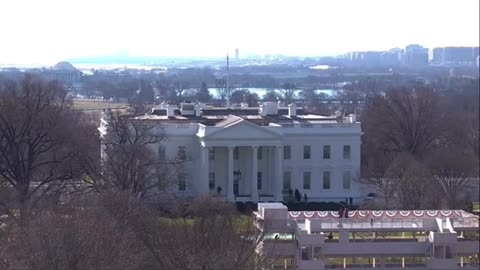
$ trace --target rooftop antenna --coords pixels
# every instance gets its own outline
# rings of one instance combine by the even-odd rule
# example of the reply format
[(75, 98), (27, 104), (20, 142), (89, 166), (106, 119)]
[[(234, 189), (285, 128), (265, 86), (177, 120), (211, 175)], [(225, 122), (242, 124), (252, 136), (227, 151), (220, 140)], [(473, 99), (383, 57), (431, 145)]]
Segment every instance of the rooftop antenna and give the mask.
[(229, 108), (230, 106), (230, 98), (229, 81), (229, 56), (227, 52), (226, 62), (227, 60), (227, 73), (226, 86), (227, 98), (226, 103), (226, 107)]

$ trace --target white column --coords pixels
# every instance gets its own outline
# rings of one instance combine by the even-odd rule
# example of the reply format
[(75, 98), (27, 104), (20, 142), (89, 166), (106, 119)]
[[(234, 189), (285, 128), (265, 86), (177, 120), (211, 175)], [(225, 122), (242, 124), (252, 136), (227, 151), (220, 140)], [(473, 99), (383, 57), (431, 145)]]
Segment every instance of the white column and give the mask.
[(283, 187), (283, 146), (276, 146), (275, 149), (275, 170), (276, 172), (274, 181), (273, 186), (273, 190), (276, 202), (277, 201), (282, 201), (283, 199), (282, 191)]
[(203, 147), (201, 152), (202, 158), (202, 170), (201, 168), (202, 178), (201, 176), (202, 181), (199, 184), (199, 192), (202, 194), (208, 194), (209, 192), (209, 148), (207, 147)]
[(251, 182), (251, 200), (255, 202), (259, 200), (258, 189), (257, 190), (258, 180), (258, 147), (253, 145), (252, 150), (252, 158), (251, 156), (252, 161), (252, 165)]
[(228, 148), (227, 146), (228, 152), (228, 160), (227, 179), (227, 199), (230, 201), (234, 201), (235, 197), (234, 196), (234, 185), (233, 164), (233, 153), (234, 147), (229, 146)]

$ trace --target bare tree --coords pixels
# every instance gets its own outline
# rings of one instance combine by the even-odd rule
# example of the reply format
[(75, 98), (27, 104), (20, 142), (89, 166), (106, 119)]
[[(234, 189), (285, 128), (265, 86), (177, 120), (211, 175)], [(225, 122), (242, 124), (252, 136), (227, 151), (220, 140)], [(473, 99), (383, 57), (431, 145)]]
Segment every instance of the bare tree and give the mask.
[(29, 269), (143, 269), (147, 267), (156, 266), (154, 259), (140, 240), (136, 238), (135, 232), (126, 225), (109, 214), (102, 205), (101, 201), (96, 195), (85, 198), (85, 202), (77, 202), (59, 207), (48, 208), (42, 209), (41, 214), (34, 217), (29, 224), (21, 230), (11, 228), (1, 245), (6, 247), (4, 255), (8, 260), (9, 267), (16, 269), (22, 268)]
[(316, 93), (314, 89), (305, 89), (300, 92), (300, 96), (304, 104), (304, 108), (309, 112), (318, 113), (328, 115), (332, 114), (333, 112), (328, 106), (322, 102), (327, 99), (327, 98), (326, 94), (322, 93)]
[(185, 173), (185, 169), (183, 163), (188, 162), (189, 158), (185, 155), (171, 159), (167, 159), (160, 143), (165, 140), (165, 134), (162, 127), (145, 119), (140, 119), (130, 114), (124, 114), (110, 111), (105, 114), (105, 133), (101, 141), (103, 149), (102, 166), (102, 175), (95, 179), (94, 186), (101, 190), (112, 190), (128, 191), (136, 198), (144, 200), (155, 197), (155, 200), (160, 200), (161, 195), (168, 195), (166, 193), (179, 176)]
[(35, 269), (97, 269), (116, 269), (121, 268), (138, 269), (263, 269), (272, 262), (256, 252), (263, 239), (263, 233), (255, 228), (250, 218), (240, 216), (231, 204), (218, 199), (202, 198), (194, 202), (187, 212), (195, 218), (182, 217), (170, 218), (162, 217), (160, 213), (135, 198), (128, 192), (121, 191), (89, 194), (81, 200), (75, 200), (63, 205), (41, 209), (41, 215), (37, 215), (21, 230), (14, 226), (10, 226), (6, 235), (0, 234), (0, 265), (14, 269), (22, 268)]
[(415, 210), (416, 209), (426, 209), (438, 208), (440, 201), (437, 195), (436, 196), (438, 190), (434, 183), (431, 175), (427, 168), (422, 163), (417, 160), (410, 153), (402, 153), (391, 163), (386, 176), (394, 180), (394, 190), (393, 197), (396, 201), (396, 204), (399, 209)]
[(443, 136), (440, 122), (442, 115), (438, 109), (438, 97), (432, 89), (403, 89), (393, 89), (387, 92), (386, 96), (378, 95), (368, 100), (362, 117), (363, 129), (365, 132), (365, 145), (367, 148), (371, 144), (382, 145), (384, 151), (388, 152), (403, 153), (401, 152), (410, 153), (417, 157), (421, 157), (439, 141), (437, 140)]
[(285, 103), (288, 104), (292, 102), (294, 97), (295, 97), (295, 85), (292, 83), (286, 83), (284, 84), (283, 85), (281, 91), (282, 96)]
[(395, 178), (391, 177), (388, 173), (389, 167), (393, 160), (392, 155), (386, 155), (385, 153), (379, 152), (372, 153), (362, 152), (362, 176), (358, 178), (359, 182), (372, 189), (378, 192), (381, 196), (384, 204), (381, 208), (388, 209), (392, 209), (394, 206), (395, 183), (396, 184)]
[(222, 78), (223, 79), (217, 79), (215, 82), (216, 87), (218, 95), (219, 95), (222, 102), (223, 104), (227, 98), (230, 98), (230, 89), (227, 88), (227, 84), (226, 80)]
[[(76, 135), (74, 129), (76, 121), (74, 114), (70, 113), (70, 104), (66, 98), (66, 91), (58, 84), (41, 80), (27, 74), (21, 82), (14, 82), (1, 86), (0, 95), (0, 182), (13, 190), (15, 195), (15, 208), (20, 210), (19, 220), (23, 225), (28, 221), (32, 208), (37, 201), (57, 192), (63, 188), (66, 182), (79, 176), (72, 165), (76, 153), (72, 151), (73, 147), (73, 139)], [(11, 209), (12, 205), (0, 205), (0, 207)], [(10, 216), (15, 219), (15, 215)]]
[(132, 227), (136, 229), (137, 236), (144, 241), (145, 245), (154, 255), (162, 269), (259, 269), (265, 266), (266, 259), (262, 258), (255, 252), (262, 239), (262, 233), (256, 229), (249, 218), (244, 223), (231, 204), (208, 198), (203, 198), (194, 202), (189, 210), (190, 214), (196, 217), (192, 219), (184, 217), (173, 219), (159, 219), (153, 214), (138, 214), (142, 211), (131, 209), (127, 212), (120, 211), (118, 206), (124, 203), (108, 201), (112, 206), (112, 210), (116, 213), (117, 217), (130, 220)]
[(179, 81), (174, 82), (174, 89), (176, 94), (176, 98), (179, 100), (181, 100), (184, 92), (187, 88), (184, 82), (179, 80)]
[(434, 152), (431, 156), (428, 162), (431, 171), (435, 181), (441, 189), (443, 197), (446, 201), (447, 205), (450, 209), (456, 209), (461, 208), (465, 205), (463, 199), (467, 188), (472, 178), (478, 178), (479, 168), (478, 161), (472, 153), (463, 153), (455, 150), (455, 149), (444, 148)]

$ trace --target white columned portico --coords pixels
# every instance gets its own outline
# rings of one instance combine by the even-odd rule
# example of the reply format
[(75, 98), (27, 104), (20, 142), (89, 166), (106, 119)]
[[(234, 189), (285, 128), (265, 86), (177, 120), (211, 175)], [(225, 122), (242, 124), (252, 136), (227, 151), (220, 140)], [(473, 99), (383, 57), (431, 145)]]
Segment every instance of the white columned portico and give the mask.
[(202, 175), (201, 180), (202, 178), (199, 189), (201, 193), (206, 194), (209, 192), (209, 152), (210, 148), (206, 147), (202, 147), (201, 155), (202, 161), (202, 166), (201, 171)]
[(252, 201), (257, 201), (259, 200), (258, 191), (258, 187), (257, 189), (258, 183), (258, 146), (252, 146), (252, 157), (251, 155), (252, 163), (251, 183), (251, 197)]
[(275, 181), (273, 181), (273, 189), (276, 202), (277, 201), (283, 201), (283, 196), (282, 192), (283, 186), (283, 146), (276, 146), (275, 149)]
[(233, 171), (234, 173), (233, 166), (233, 155), (234, 147), (230, 146), (227, 147), (228, 151), (228, 160), (227, 179), (227, 199), (230, 201), (234, 201), (235, 198), (234, 193), (234, 176)]

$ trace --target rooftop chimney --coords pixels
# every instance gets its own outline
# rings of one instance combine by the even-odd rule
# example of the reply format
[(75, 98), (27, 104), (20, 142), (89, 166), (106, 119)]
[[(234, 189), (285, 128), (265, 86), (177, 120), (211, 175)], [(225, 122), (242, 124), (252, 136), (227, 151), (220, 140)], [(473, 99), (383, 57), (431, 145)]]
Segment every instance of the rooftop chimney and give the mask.
[(167, 117), (173, 117), (174, 115), (175, 106), (173, 105), (167, 105), (169, 104), (165, 105), (166, 113)]
[(275, 102), (264, 102), (264, 103), (260, 105), (260, 107), (259, 112), (261, 116), (273, 115), (277, 115), (278, 113), (278, 104)]
[(196, 104), (194, 107), (195, 112), (195, 116), (198, 117), (200, 117), (202, 114), (202, 106), (200, 104)]
[(351, 123), (356, 123), (356, 114), (350, 114), (348, 118), (348, 122)]
[(195, 105), (191, 103), (185, 102), (180, 104), (181, 112), (182, 115), (195, 115)]
[(288, 107), (288, 113), (289, 117), (295, 117), (297, 115), (297, 111), (296, 104), (292, 103), (293, 104), (289, 104)]

